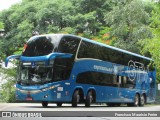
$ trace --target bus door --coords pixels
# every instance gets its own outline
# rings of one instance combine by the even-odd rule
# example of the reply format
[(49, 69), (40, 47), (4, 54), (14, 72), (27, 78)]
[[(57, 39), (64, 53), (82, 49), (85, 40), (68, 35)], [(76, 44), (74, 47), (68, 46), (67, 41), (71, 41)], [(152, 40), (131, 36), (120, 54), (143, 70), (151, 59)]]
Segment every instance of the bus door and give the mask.
[(69, 76), (71, 75), (71, 73), (74, 63), (74, 61), (78, 47), (81, 39), (79, 38), (68, 36), (66, 36), (62, 38), (59, 44), (58, 48), (58, 52), (63, 53), (69, 53), (74, 55), (70, 58), (65, 59), (57, 58), (56, 57), (54, 68), (54, 79), (65, 80), (62, 82), (63, 86), (63, 95), (64, 97), (69, 99), (69, 96), (71, 96), (71, 80), (68, 80), (73, 76)]
[(66, 97), (65, 98), (69, 95), (71, 82), (70, 82), (69, 78), (71, 73), (73, 60), (72, 58), (56, 58), (54, 62), (53, 78), (54, 82), (59, 82), (60, 84), (60, 85), (57, 89), (57, 98), (61, 98), (64, 97), (62, 98)]

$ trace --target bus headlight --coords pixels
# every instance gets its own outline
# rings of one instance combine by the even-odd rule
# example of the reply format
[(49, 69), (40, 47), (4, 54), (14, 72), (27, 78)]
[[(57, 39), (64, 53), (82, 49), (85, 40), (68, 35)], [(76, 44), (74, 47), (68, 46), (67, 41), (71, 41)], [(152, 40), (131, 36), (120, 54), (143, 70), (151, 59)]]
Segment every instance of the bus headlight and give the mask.
[(45, 91), (50, 90), (55, 88), (55, 86), (53, 86), (46, 88), (42, 89), (42, 91)]

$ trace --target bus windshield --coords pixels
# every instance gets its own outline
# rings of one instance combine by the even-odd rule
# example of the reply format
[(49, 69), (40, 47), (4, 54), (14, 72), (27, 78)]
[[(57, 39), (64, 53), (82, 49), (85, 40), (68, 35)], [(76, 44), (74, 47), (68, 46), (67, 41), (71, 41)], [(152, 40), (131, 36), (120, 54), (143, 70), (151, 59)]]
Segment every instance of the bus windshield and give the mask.
[(34, 36), (36, 37), (32, 37), (26, 44), (24, 50), (22, 54), (22, 56), (39, 56), (48, 55), (50, 53), (54, 52), (57, 48), (59, 42), (59, 38), (58, 40), (57, 36)]
[(47, 65), (49, 66), (41, 65), (37, 65), (33, 67), (34, 66), (28, 65), (31, 63), (22, 63), (24, 64), (20, 67), (19, 72), (18, 79), (18, 83), (24, 85), (31, 85), (42, 84), (46, 83), (51, 82), (53, 73), (53, 64)]

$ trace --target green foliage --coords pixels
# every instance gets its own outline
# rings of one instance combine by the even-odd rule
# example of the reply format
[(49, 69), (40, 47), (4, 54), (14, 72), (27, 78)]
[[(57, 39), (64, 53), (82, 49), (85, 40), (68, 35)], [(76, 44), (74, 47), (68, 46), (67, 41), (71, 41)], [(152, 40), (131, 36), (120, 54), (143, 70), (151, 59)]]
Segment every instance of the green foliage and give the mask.
[(3, 102), (12, 103), (10, 102), (15, 102), (16, 101), (15, 94), (15, 89), (14, 84), (15, 86), (15, 81), (8, 81), (8, 82), (2, 85), (2, 89), (4, 90), (0, 91), (1, 95), (1, 101)]
[(2, 85), (2, 90), (0, 90), (0, 101), (3, 102), (15, 102), (16, 98), (15, 100), (15, 86), (14, 86), (16, 82), (15, 78), (16, 74), (16, 70), (14, 69), (6, 69), (8, 70), (4, 69), (0, 69), (0, 72), (3, 73), (4, 77), (3, 75), (3, 79), (5, 79), (8, 81), (6, 83)]
[(160, 60), (160, 53), (159, 55), (160, 51), (160, 2), (159, 4), (155, 4), (154, 6), (154, 10), (152, 12), (152, 19), (151, 17), (152, 22), (150, 24), (150, 28), (153, 32), (153, 35), (152, 39), (147, 39), (143, 41), (138, 42), (143, 46), (143, 48), (141, 52), (144, 54), (148, 54), (149, 53), (152, 57), (156, 65), (157, 73), (157, 80), (160, 84), (160, 63), (159, 58)]
[(116, 37), (116, 39), (112, 44), (117, 47), (131, 51), (137, 53), (139, 53), (139, 48), (138, 43), (137, 45), (138, 40), (142, 40), (146, 38), (150, 38), (152, 34), (147, 24), (149, 24), (149, 13), (146, 12), (144, 1), (136, 0), (126, 0), (126, 2), (122, 1), (116, 3), (119, 4), (113, 8), (114, 9), (107, 14), (106, 14), (105, 18), (106, 22), (110, 25), (111, 29), (111, 35)]
[(0, 21), (4, 23), (5, 35), (2, 41), (3, 41), (0, 45), (0, 49), (2, 49), (3, 56), (1, 53), (1, 58), (2, 56), (4, 57), (12, 54), (17, 51), (19, 47), (23, 47), (23, 45), (32, 35), (32, 31), (37, 31), (41, 34), (54, 33), (62, 33), (77, 34), (81, 33), (85, 36), (91, 38), (91, 36), (97, 36), (100, 31), (101, 31), (101, 27), (106, 27), (107, 24), (104, 20), (104, 14), (111, 10), (114, 3), (110, 0), (109, 1), (97, 0), (82, 0), (84, 1), (76, 0), (67, 0), (69, 1), (63, 0), (33, 0), (35, 1), (27, 0), (22, 0), (22, 2), (13, 6), (10, 8), (1, 12), (0, 13)]
[(4, 29), (4, 23), (2, 22), (0, 22), (0, 29)]

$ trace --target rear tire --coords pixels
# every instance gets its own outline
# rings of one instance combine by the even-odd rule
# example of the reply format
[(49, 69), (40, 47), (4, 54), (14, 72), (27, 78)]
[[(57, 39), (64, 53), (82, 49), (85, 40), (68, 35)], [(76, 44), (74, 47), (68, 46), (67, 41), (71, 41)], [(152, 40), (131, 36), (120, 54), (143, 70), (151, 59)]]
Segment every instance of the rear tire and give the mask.
[(145, 96), (143, 95), (141, 95), (140, 99), (139, 106), (144, 106), (145, 102)]
[(48, 106), (48, 102), (46, 101), (42, 101), (42, 105), (43, 107), (47, 107)]
[(131, 107), (135, 106), (135, 107), (139, 106), (140, 102), (140, 99), (138, 94), (136, 94), (134, 99), (134, 103), (128, 103), (127, 106)]
[(93, 96), (91, 91), (90, 90), (87, 94), (86, 101), (85, 100), (85, 105), (86, 107), (90, 107), (90, 106), (93, 101)]
[(77, 107), (78, 102), (79, 104), (80, 98), (79, 92), (80, 91), (76, 90), (73, 95), (72, 100), (72, 107)]

